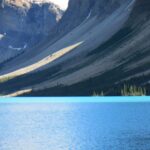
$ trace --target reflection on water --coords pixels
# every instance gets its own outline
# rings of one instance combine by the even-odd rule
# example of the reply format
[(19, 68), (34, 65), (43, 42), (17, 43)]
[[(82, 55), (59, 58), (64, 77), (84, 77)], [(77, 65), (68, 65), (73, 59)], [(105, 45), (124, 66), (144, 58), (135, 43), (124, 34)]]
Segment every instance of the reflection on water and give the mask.
[(43, 104), (0, 104), (0, 150), (150, 150), (150, 105), (145, 103), (140, 104), (91, 104)]

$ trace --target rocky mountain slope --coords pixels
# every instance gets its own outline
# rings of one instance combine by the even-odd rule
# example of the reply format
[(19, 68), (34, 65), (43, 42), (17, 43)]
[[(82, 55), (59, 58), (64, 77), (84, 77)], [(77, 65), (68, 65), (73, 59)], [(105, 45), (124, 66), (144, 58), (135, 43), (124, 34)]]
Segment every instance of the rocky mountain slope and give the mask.
[[(1, 69), (1, 73), (0, 80), (14, 78), (2, 84), (3, 87), (1, 91), (7, 94), (13, 93), (12, 96), (28, 93), (32, 95), (91, 95), (93, 91), (105, 91), (106, 94), (118, 94), (118, 88), (125, 84), (129, 84), (147, 87), (149, 94), (150, 70), (150, 44), (149, 40), (150, 36), (150, 4), (149, 0), (90, 0), (70, 0), (68, 9), (60, 21), (49, 35), (48, 39), (41, 43), (37, 50), (37, 54), (32, 51), (28, 52), (21, 56), (5, 64)], [(11, 89), (5, 88), (6, 85), (11, 87)], [(27, 82), (19, 83), (24, 80)], [(26, 57), (29, 60), (26, 62)], [(19, 65), (15, 65), (18, 63), (19, 61)]]
[(63, 15), (63, 11), (59, 9), (59, 7), (52, 3), (49, 3), (45, 1), (42, 1), (42, 3), (35, 3), (34, 1), (26, 0), (4, 0), (1, 2), (0, 9), (0, 21), (1, 19), (0, 26), (0, 50), (1, 56), (0, 63), (7, 61), (17, 55), (22, 53), (26, 50), (32, 48), (39, 43), (45, 39), (49, 34), (52, 29), (60, 19)]

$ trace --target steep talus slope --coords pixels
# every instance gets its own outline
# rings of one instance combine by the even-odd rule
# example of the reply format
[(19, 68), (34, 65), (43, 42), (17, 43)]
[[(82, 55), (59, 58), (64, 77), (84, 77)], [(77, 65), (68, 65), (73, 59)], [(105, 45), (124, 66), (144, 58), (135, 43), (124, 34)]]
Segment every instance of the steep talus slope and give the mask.
[[(137, 84), (141, 86), (145, 85), (148, 86), (150, 78), (150, 44), (149, 40), (150, 36), (150, 2), (147, 0), (101, 0), (102, 1), (94, 0), (70, 0), (69, 7), (62, 19), (51, 34), (55, 38), (49, 41), (46, 45), (43, 52), (29, 60), (28, 62), (22, 62), (20, 66), (9, 69), (4, 68), (4, 72), (9, 73), (1, 77), (17, 76), (21, 76), (10, 81), (3, 85), (10, 85), (10, 88), (14, 87), (14, 96), (19, 94), (19, 95), (27, 92), (31, 92), (31, 95), (70, 95), (85, 95), (91, 94), (95, 90), (105, 90), (109, 93), (114, 92), (113, 89), (121, 84), (128, 81), (132, 84)], [(23, 84), (15, 82), (24, 80), (27, 79)], [(32, 74), (22, 75), (32, 71)], [(4, 87), (2, 91), (6, 90)], [(15, 71), (12, 74), (11, 71)]]
[[(61, 19), (59, 23), (56, 27), (56, 31), (55, 29), (54, 32), (51, 33), (54, 41), (55, 38), (57, 39), (61, 37), (75, 28), (87, 19), (88, 19), (91, 17), (98, 16), (103, 19), (113, 12), (115, 10), (120, 7), (121, 3), (126, 1), (124, 0), (117, 1), (107, 0), (103, 0), (99, 1), (95, 0), (79, 0), (73, 1), (75, 0), (70, 0), (69, 2), (69, 6), (65, 14), (64, 15), (62, 21)], [(59, 33), (59, 37), (58, 35)]]
[[(95, 48), (114, 34), (122, 25), (127, 18), (130, 12), (131, 11), (127, 11), (127, 13), (121, 13), (123, 9), (125, 11), (126, 7), (129, 5), (130, 1), (125, 1), (123, 0), (118, 2), (117, 0), (115, 1), (107, 0), (109, 1), (101, 1), (97, 2), (96, 0), (94, 1), (82, 1), (73, 2), (75, 1), (70, 1), (69, 7), (62, 19), (56, 27), (54, 31), (50, 34), (53, 39), (57, 39), (57, 41), (53, 44), (54, 45), (45, 43), (43, 44), (48, 46), (47, 47), (45, 46), (36, 50), (39, 55), (34, 56), (36, 57), (31, 57), (31, 59), (27, 62), (23, 61), (23, 58), (28, 57), (28, 58), (32, 55), (31, 52), (25, 56), (24, 55), (20, 58), (21, 64), (20, 62), (20, 66), (16, 65), (12, 63), (6, 66), (6, 67), (11, 65), (13, 64), (13, 66), (9, 68), (11, 69), (6, 68), (4, 73), (9, 72), (11, 72), (20, 68), (25, 68), (23, 67), (28, 66), (30, 67), (20, 70), (24, 73), (23, 74), (27, 71), (25, 70), (31, 71), (36, 69), (42, 65), (44, 64), (48, 64), (51, 60), (51, 58), (52, 54), (60, 50), (65, 50), (63, 49), (71, 46), (72, 45), (79, 45), (76, 43), (82, 43), (84, 40), (84, 50), (88, 51), (86, 47), (89, 46), (89, 51), (92, 48), (90, 47)], [(101, 32), (107, 31), (107, 27), (109, 31), (110, 32), (103, 33), (105, 34), (103, 38), (99, 39), (96, 37), (100, 35), (98, 34), (104, 34)], [(105, 6), (104, 12), (102, 15), (100, 12), (102, 6)], [(94, 38), (98, 39), (91, 44), (89, 42), (94, 39)], [(114, 30), (110, 29), (111, 25), (114, 26)], [(61, 38), (60, 40), (60, 37), (64, 34), (66, 35)], [(117, 18), (115, 22), (113, 22), (116, 16)], [(34, 64), (34, 67), (29, 65)], [(70, 29), (70, 31), (68, 34), (68, 29)], [(105, 27), (105, 24), (109, 25)], [(74, 25), (76, 25), (76, 28), (74, 28)], [(75, 51), (75, 53), (79, 51), (80, 53), (79, 49), (78, 51)], [(41, 59), (43, 63), (41, 65)], [(48, 61), (47, 57), (50, 58)], [(81, 8), (77, 10), (76, 8)], [(87, 11), (82, 11), (84, 10), (89, 10)], [(40, 62), (39, 63), (35, 64), (36, 63), (36, 62)], [(90, 12), (89, 9), (89, 5), (90, 7)], [(18, 59), (16, 63), (19, 61)], [(110, 7), (113, 6), (114, 8)], [(122, 14), (119, 16), (117, 15)], [(83, 3), (82, 5), (80, 4)], [(92, 3), (93, 5), (90, 4)], [(80, 12), (79, 14), (77, 13)], [(74, 18), (73, 20), (71, 19)], [(55, 33), (54, 35), (52, 34)], [(71, 50), (70, 48), (68, 49)]]
[(0, 40), (0, 50), (1, 56), (0, 63), (5, 62), (17, 55), (22, 53), (28, 49), (33, 48), (35, 44), (37, 44), (46, 38), (49, 34), (52, 29), (63, 15), (63, 11), (59, 9), (59, 7), (51, 3), (46, 3), (38, 4), (29, 2), (31, 1), (15, 0), (16, 1), (8, 0), (3, 0), (0, 6), (0, 34), (4, 36)]

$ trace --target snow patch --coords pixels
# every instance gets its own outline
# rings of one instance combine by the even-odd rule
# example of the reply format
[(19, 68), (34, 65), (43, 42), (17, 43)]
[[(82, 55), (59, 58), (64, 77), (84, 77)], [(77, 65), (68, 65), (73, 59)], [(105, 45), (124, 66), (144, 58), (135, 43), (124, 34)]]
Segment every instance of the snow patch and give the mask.
[(86, 19), (87, 20), (90, 18), (92, 11), (90, 11)]
[(0, 40), (2, 40), (6, 35), (6, 33), (2, 34), (0, 34)]
[(133, 7), (133, 6), (136, 1), (137, 0), (132, 0), (129, 4), (127, 8), (129, 12)]
[(24, 46), (20, 48), (18, 47), (19, 48), (15, 47), (14, 47), (11, 45), (8, 46), (9, 49), (20, 51), (26, 49), (27, 48), (27, 44), (24, 45)]
[(80, 26), (84, 24), (91, 16), (92, 12), (92, 10), (91, 10), (88, 15), (85, 19), (86, 20), (82, 20), (84, 21), (80, 24)]

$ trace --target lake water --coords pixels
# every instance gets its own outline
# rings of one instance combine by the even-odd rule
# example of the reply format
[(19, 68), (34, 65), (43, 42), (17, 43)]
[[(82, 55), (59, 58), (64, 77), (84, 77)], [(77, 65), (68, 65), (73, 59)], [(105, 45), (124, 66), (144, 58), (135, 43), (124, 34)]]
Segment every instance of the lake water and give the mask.
[(10, 103), (6, 104), (0, 104), (0, 150), (150, 150), (150, 103), (106, 103), (108, 104), (103, 103), (95, 104), (87, 103), (81, 104), (61, 103), (53, 104), (55, 103), (35, 104), (15, 104)]

